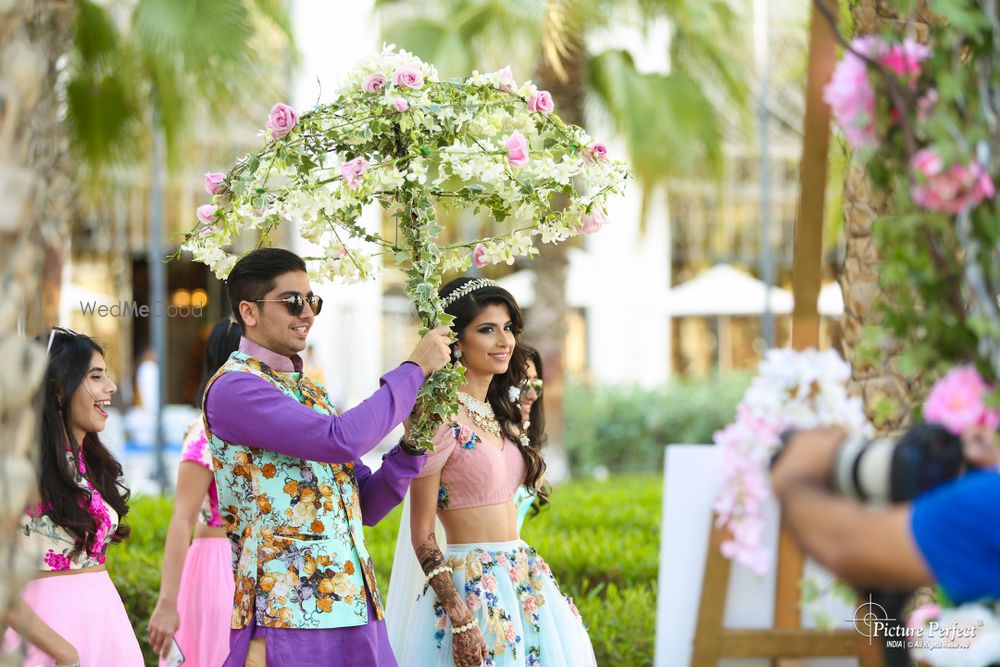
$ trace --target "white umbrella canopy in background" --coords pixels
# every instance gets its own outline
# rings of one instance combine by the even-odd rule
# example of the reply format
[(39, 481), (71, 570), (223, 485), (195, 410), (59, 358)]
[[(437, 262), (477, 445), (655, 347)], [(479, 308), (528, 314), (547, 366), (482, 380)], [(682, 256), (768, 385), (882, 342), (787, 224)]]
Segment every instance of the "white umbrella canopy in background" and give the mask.
[(667, 302), (670, 314), (675, 317), (700, 316), (755, 316), (763, 314), (765, 306), (769, 302), (771, 312), (778, 315), (791, 314), (793, 306), (793, 297), (789, 291), (772, 286), (769, 294), (765, 283), (750, 275), (727, 264), (719, 264), (670, 290)]

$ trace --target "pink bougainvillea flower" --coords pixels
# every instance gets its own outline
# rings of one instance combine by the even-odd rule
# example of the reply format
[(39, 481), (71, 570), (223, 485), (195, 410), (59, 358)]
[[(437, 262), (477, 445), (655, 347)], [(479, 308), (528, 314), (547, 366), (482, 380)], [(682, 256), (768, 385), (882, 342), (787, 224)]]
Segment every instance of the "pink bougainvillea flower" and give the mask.
[(995, 431), (1000, 425), (1000, 411), (985, 405), (984, 399), (993, 389), (982, 378), (974, 366), (968, 365), (952, 369), (934, 385), (923, 406), (923, 416), (928, 422), (939, 424), (954, 434), (959, 435), (971, 427), (983, 426)]
[(529, 110), (544, 113), (549, 113), (553, 111), (554, 107), (554, 103), (550, 93), (547, 91), (538, 91), (538, 93), (529, 97), (527, 104)]
[(917, 173), (917, 182), (911, 187), (911, 196), (916, 204), (926, 209), (956, 215), (969, 208), (975, 207), (984, 199), (993, 197), (995, 193), (994, 185), (989, 173), (975, 158), (966, 165), (956, 163), (947, 168), (934, 148), (928, 147), (917, 152), (911, 160), (910, 167)]
[(357, 157), (342, 165), (341, 172), (344, 181), (351, 190), (355, 190), (360, 184), (360, 177), (365, 174), (368, 168), (368, 162), (362, 157)]
[[(843, 59), (837, 63), (830, 81), (825, 87), (823, 99), (831, 108), (837, 122), (851, 147), (856, 150), (875, 147), (877, 143), (875, 128), (875, 93), (864, 61), (849, 50), (844, 55)], [(860, 53), (867, 55), (879, 52), (885, 43), (879, 38), (875, 37), (855, 38), (851, 44), (852, 48)]]
[(272, 137), (276, 139), (280, 138), (286, 135), (296, 126), (298, 119), (296, 112), (289, 106), (282, 103), (276, 103), (269, 112), (267, 123), (267, 129), (271, 130)]
[(221, 186), (225, 178), (225, 173), (221, 172), (206, 172), (204, 175), (204, 186), (207, 192), (211, 195), (215, 195), (221, 190)]
[(898, 76), (914, 82), (921, 72), (920, 63), (930, 57), (932, 52), (928, 47), (910, 38), (903, 42), (887, 46), (883, 45), (878, 60)]
[(206, 205), (199, 206), (197, 210), (197, 217), (199, 221), (207, 225), (213, 224), (216, 220), (218, 206), (210, 204), (204, 204)]
[(365, 80), (362, 87), (365, 92), (374, 93), (380, 92), (383, 88), (386, 81), (386, 78), (384, 74), (377, 72), (369, 75)]
[(526, 138), (519, 132), (515, 130), (506, 141), (506, 145), (508, 153), (508, 160), (511, 165), (519, 167), (529, 163), (530, 154)]
[(475, 247), (472, 255), (474, 264), (478, 268), (482, 268), (490, 264), (482, 258), (486, 251), (485, 247), (483, 243), (478, 243)]

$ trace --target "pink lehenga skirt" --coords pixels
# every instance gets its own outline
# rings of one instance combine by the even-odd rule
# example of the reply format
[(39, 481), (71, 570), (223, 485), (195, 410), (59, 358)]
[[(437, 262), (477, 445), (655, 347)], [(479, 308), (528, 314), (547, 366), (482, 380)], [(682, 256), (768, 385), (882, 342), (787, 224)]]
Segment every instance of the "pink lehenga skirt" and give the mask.
[[(106, 570), (41, 578), (30, 581), (21, 592), (23, 600), (46, 623), (73, 645), (79, 654), (81, 667), (143, 667), (144, 661), (138, 642), (118, 592)], [(56, 663), (53, 658), (23, 641), (9, 629), (4, 642), (6, 650), (25, 650), (24, 667), (51, 666)]]
[(189, 549), (182, 574), (178, 596), (178, 610), (180, 626), (174, 637), (184, 656), (184, 667), (220, 667), (229, 653), (229, 639), (235, 586), (232, 564), (232, 551), (230, 541), (225, 537), (204, 537), (194, 539)]

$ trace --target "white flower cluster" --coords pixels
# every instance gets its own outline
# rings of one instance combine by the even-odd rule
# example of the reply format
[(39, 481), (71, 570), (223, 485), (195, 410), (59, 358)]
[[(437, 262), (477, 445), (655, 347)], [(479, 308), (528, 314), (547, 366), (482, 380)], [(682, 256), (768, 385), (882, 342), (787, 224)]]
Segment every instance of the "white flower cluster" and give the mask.
[(870, 436), (873, 430), (865, 418), (860, 400), (848, 395), (846, 384), (850, 376), (850, 366), (833, 351), (774, 349), (768, 351), (755, 378), (738, 406), (736, 421), (714, 435), (714, 442), (720, 448), (722, 457), (722, 490), (714, 505), (719, 524), (728, 528), (731, 537), (722, 544), (722, 554), (763, 575), (772, 565), (772, 553), (762, 544), (765, 528), (764, 507), (771, 495), (768, 474), (769, 460), (780, 444), (780, 435), (784, 430), (834, 425)]
[(507, 236), (493, 239), (485, 239), (482, 243), (482, 252), (480, 256), (480, 261), (490, 264), (497, 264), (504, 263), (512, 266), (517, 257), (531, 257), (538, 254), (538, 249), (534, 247), (530, 232), (516, 232)]
[(909, 627), (913, 636), (906, 641), (911, 645), (910, 658), (915, 661), (933, 667), (980, 667), (1000, 662), (1000, 621), (997, 608), (992, 609), (979, 603), (972, 603), (953, 608), (941, 609), (937, 616), (917, 628)]
[[(336, 93), (336, 100), (298, 117), (287, 105), (276, 105), (280, 128), (270, 119), (264, 150), (246, 157), (228, 174), (212, 174), (212, 216), (199, 209), (200, 225), (183, 246), (221, 276), (229, 271), (234, 261), (220, 249), (242, 230), (255, 229), (266, 233), (284, 221), (296, 221), (302, 238), (333, 251), (318, 261), (317, 274), (349, 281), (363, 280), (380, 270), (383, 252), (399, 258), (408, 241), (397, 236), (387, 240), (358, 226), (363, 208), (375, 201), (402, 216), (398, 203), (405, 196), (423, 206), (492, 214), (497, 224), (476, 252), (476, 265), (507, 263), (537, 254), (532, 237), (547, 243), (558, 243), (578, 234), (596, 232), (607, 219), (603, 212), (606, 198), (621, 191), (628, 174), (623, 162), (607, 158), (607, 149), (579, 128), (559, 121), (550, 95), (530, 82), (518, 83), (509, 68), (486, 74), (475, 72), (463, 82), (441, 82), (435, 67), (389, 44), (380, 53), (359, 63)], [(443, 270), (462, 270), (470, 265), (474, 243), (448, 248), (430, 258)], [(566, 207), (553, 212), (556, 195), (569, 195)], [(349, 257), (335, 256), (346, 243), (352, 244)], [(424, 211), (421, 219), (436, 220), (433, 210)]]

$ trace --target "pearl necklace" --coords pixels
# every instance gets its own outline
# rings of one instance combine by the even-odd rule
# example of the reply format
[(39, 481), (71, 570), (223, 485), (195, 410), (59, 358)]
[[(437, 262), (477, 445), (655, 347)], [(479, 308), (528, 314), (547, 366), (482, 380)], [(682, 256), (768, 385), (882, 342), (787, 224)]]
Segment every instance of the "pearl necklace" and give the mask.
[(465, 407), (474, 422), (480, 427), (497, 437), (501, 436), (501, 427), (495, 415), (493, 408), (489, 403), (483, 402), (464, 392), (458, 392), (458, 400), (461, 405)]

